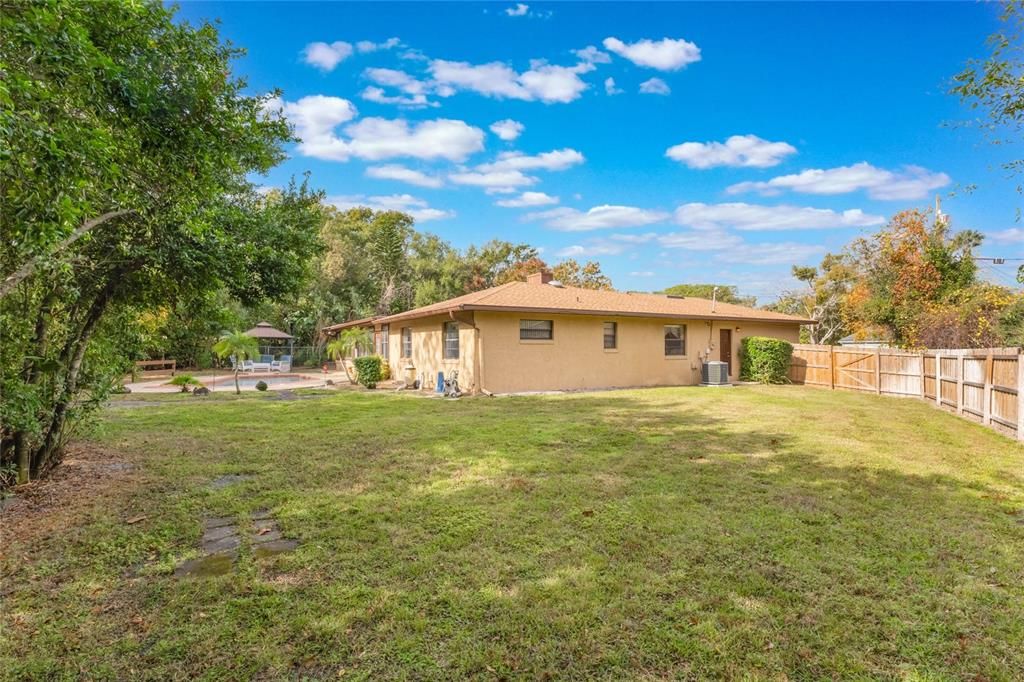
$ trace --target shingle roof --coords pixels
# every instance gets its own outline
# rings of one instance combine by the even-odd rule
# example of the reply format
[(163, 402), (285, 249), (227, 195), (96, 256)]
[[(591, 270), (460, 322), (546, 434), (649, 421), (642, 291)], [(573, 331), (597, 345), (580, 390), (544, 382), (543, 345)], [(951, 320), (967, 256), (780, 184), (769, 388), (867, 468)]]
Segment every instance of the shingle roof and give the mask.
[(388, 323), (457, 311), (509, 311), (621, 316), (728, 320), (814, 324), (813, 320), (780, 313), (719, 302), (715, 303), (712, 311), (712, 300), (689, 297), (677, 297), (658, 294), (618, 292), (519, 282), (513, 282), (404, 312), (375, 319), (374, 323)]
[(246, 335), (261, 339), (292, 339), (294, 337), (271, 326), (268, 322), (262, 321), (252, 328), (243, 333)]

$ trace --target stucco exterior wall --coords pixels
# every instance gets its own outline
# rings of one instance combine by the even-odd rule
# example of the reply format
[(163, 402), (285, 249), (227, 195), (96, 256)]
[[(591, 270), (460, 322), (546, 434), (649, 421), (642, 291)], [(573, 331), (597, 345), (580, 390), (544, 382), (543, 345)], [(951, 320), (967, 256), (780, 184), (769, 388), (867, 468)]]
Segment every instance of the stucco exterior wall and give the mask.
[[(476, 332), (470, 324), (472, 316), (465, 313), (459, 323), (459, 359), (443, 359), (442, 331), (444, 322), (452, 321), (448, 315), (423, 318), (390, 324), (388, 362), (394, 379), (410, 381), (417, 378), (423, 381), (423, 388), (432, 389), (436, 386), (438, 372), (443, 372), (447, 376), (453, 370), (459, 370), (459, 384), (463, 391), (469, 392), (477, 390), (475, 372), (477, 353)], [(412, 357), (402, 357), (401, 329), (408, 326), (412, 331)]]
[[(799, 324), (780, 324), (625, 317), (493, 312), (478, 312), (460, 315), (460, 359), (444, 360), (442, 356), (442, 324), (451, 318), (439, 316), (391, 324), (388, 361), (395, 379), (407, 379), (406, 366), (415, 367), (415, 378), (425, 378), (425, 388), (434, 388), (438, 371), (459, 370), (461, 387), (467, 391), (486, 390), (495, 393), (530, 391), (699, 384), (700, 366), (709, 347), (711, 360), (721, 360), (720, 329), (732, 329), (732, 360), (730, 378), (738, 380), (740, 339), (749, 336), (766, 336), (799, 342)], [(553, 320), (553, 340), (519, 340), (519, 319)], [(685, 356), (664, 355), (664, 325), (681, 324), (686, 326)], [(618, 323), (617, 349), (603, 348), (603, 322)], [(413, 346), (411, 359), (401, 357), (401, 327), (412, 327)]]

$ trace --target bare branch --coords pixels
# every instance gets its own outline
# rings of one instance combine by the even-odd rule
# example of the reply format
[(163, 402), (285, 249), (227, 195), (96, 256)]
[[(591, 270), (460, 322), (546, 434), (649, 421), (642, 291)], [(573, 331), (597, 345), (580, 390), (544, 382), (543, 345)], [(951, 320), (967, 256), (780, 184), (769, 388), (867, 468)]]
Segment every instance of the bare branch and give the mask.
[(50, 257), (66, 249), (85, 235), (94, 228), (112, 219), (135, 212), (129, 208), (105, 213), (95, 218), (86, 221), (72, 232), (69, 236), (62, 240), (50, 254), (37, 256), (31, 259), (9, 276), (5, 277), (0, 286), (0, 300), (9, 294), (19, 283), (33, 274), (45, 258)]

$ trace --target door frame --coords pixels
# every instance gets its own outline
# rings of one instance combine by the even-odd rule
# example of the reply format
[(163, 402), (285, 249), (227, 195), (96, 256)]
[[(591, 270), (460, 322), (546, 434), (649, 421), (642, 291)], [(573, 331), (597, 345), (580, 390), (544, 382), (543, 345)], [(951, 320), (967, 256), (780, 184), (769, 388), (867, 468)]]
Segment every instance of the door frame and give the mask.
[[(719, 349), (719, 357), (720, 361), (725, 361), (728, 365), (728, 376), (732, 377), (734, 374), (734, 366), (732, 342), (732, 336), (733, 330), (730, 328), (720, 328)], [(728, 354), (728, 360), (725, 360), (724, 355)], [(727, 338), (722, 338), (727, 336)]]

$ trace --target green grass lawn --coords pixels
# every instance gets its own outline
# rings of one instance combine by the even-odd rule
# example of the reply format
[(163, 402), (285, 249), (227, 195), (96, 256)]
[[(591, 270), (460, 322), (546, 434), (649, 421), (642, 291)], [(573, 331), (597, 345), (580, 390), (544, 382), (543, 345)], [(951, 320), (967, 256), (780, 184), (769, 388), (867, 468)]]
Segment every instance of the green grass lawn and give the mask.
[[(1024, 661), (1024, 446), (918, 401), (791, 387), (744, 387), (727, 390), (689, 388), (445, 401), (388, 393), (345, 392), (285, 402), (262, 396), (157, 401), (111, 409), (82, 446), (133, 466), (75, 494), (25, 518), (4, 518), (11, 532), (1, 551), (0, 676), (29, 677), (268, 679), (660, 678), (785, 678), (1021, 679)], [(175, 577), (174, 566), (197, 555), (204, 516), (233, 516), (243, 528), (257, 509), (270, 509), (285, 535), (301, 542), (294, 552), (260, 558), (246, 535), (232, 570), (214, 577)], [(250, 476), (232, 485), (212, 489), (210, 481), (227, 473)]]

